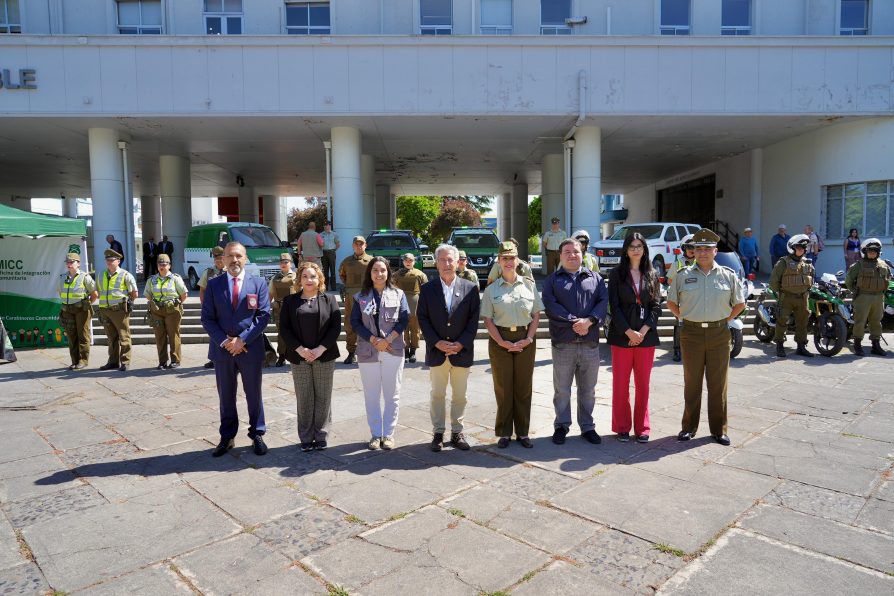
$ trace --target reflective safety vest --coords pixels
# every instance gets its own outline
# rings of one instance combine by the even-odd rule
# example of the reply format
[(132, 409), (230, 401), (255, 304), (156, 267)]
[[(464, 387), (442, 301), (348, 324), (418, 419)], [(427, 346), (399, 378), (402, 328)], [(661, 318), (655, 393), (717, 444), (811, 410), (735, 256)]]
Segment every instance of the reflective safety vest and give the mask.
[(150, 291), (152, 300), (156, 302), (172, 302), (180, 298), (176, 288), (174, 273), (166, 277), (161, 277), (157, 275), (151, 277), (147, 285)]
[(128, 293), (127, 289), (124, 287), (127, 276), (127, 272), (119, 268), (116, 273), (111, 277), (107, 269), (100, 277), (98, 281), (98, 288), (100, 295), (100, 299), (99, 303), (100, 307), (106, 307), (118, 304), (126, 300)]
[(592, 254), (588, 253), (584, 253), (582, 256), (582, 265), (587, 268), (594, 272), (600, 272), (599, 266), (597, 260)]
[(85, 273), (80, 272), (72, 279), (67, 274), (63, 276), (62, 287), (58, 293), (64, 304), (73, 304), (85, 300), (88, 296), (85, 284)]

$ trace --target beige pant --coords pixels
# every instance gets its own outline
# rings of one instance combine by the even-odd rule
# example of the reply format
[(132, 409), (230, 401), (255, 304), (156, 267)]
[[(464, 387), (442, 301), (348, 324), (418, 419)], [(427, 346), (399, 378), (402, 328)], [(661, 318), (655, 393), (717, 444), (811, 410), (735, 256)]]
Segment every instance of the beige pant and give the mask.
[(107, 364), (130, 365), (132, 347), (131, 343), (130, 316), (123, 308), (114, 310), (100, 308), (101, 318), (108, 340), (108, 359)]
[(430, 368), (430, 378), (432, 387), (430, 395), (430, 414), (434, 433), (443, 433), (446, 429), (446, 395), (448, 382), (451, 388), (451, 404), (450, 409), (451, 431), (455, 433), (462, 432), (465, 406), (467, 402), (466, 395), (468, 378), (470, 373), (470, 368), (453, 366), (448, 357), (442, 365)]

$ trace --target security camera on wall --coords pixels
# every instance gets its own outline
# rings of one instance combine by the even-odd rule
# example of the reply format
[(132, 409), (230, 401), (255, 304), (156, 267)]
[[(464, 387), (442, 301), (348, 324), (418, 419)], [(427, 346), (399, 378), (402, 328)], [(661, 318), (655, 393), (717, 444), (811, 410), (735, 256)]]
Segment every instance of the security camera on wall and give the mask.
[(581, 16), (579, 17), (570, 17), (565, 19), (565, 24), (570, 26), (571, 25), (580, 25), (585, 24), (589, 21), (587, 16)]

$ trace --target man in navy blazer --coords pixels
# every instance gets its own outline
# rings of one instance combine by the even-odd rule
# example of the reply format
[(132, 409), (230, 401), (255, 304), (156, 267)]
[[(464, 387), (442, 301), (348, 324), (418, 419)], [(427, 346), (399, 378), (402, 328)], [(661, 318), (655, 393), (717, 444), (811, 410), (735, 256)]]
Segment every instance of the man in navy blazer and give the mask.
[(451, 446), (461, 450), (468, 450), (469, 446), (462, 432), (468, 376), (474, 360), (474, 342), (478, 327), (480, 308), (479, 284), (457, 277), (458, 251), (454, 246), (443, 244), (436, 249), (435, 254), (438, 277), (422, 285), (417, 310), (417, 315), (426, 346), (425, 363), (430, 367), (431, 391), (430, 412), (433, 428), (432, 451), (442, 451), (444, 433), (446, 429), (445, 413), (447, 384), (451, 385)]
[(262, 372), (265, 356), (265, 346), (263, 334), (271, 315), (267, 280), (247, 274), (244, 267), (247, 261), (245, 246), (237, 242), (231, 242), (225, 246), (224, 260), (227, 273), (208, 281), (202, 305), (201, 321), (210, 338), (209, 358), (213, 360), (220, 405), (220, 442), (211, 455), (220, 457), (233, 447), (239, 424), (236, 402), (237, 374), (241, 375), (249, 413), (249, 425), (248, 436), (252, 439), (254, 453), (264, 455), (268, 449), (262, 438), (266, 430), (262, 399)]

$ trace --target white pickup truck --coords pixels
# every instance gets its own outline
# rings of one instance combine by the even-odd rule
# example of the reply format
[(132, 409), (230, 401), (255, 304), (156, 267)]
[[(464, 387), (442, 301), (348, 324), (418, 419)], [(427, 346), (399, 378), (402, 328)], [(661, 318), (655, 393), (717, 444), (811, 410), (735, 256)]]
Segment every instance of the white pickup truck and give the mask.
[(646, 239), (649, 250), (649, 256), (659, 276), (665, 276), (666, 267), (673, 263), (680, 253), (680, 240), (687, 235), (696, 233), (702, 226), (695, 224), (656, 222), (627, 224), (617, 228), (611, 237), (595, 242), (592, 247), (598, 261), (601, 272), (606, 273), (619, 264), (621, 257), (621, 249), (624, 239), (631, 233), (638, 232)]

